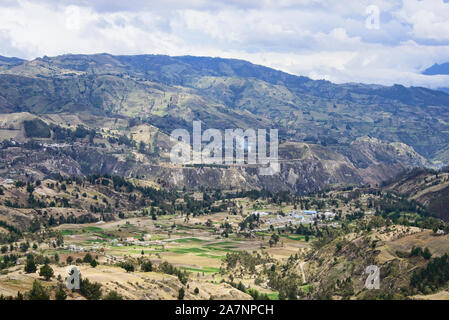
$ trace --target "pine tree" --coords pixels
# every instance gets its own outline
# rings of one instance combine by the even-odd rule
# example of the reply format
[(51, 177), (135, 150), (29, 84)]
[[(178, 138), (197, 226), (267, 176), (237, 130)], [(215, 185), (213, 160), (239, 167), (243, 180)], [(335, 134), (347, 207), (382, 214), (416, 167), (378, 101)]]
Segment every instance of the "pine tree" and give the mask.
[(40, 268), (40, 270), (39, 275), (45, 278), (46, 281), (48, 281), (54, 276), (54, 272), (52, 268), (47, 264), (46, 264)]
[(55, 294), (55, 299), (58, 300), (66, 300), (67, 296), (66, 291), (65, 293), (64, 286), (61, 284), (59, 284), (57, 290)]
[(424, 259), (429, 260), (432, 256), (432, 255), (429, 249), (426, 247), (423, 252), (422, 255)]
[(27, 273), (34, 273), (38, 270), (37, 269), (33, 256), (28, 256), (27, 259), (26, 264), (24, 270)]
[(181, 287), (179, 290), (178, 295), (178, 300), (183, 300), (184, 298), (185, 292), (184, 288)]
[(33, 283), (32, 289), (27, 293), (27, 298), (30, 300), (50, 300), (50, 297), (46, 289), (41, 285), (39, 281), (35, 280)]

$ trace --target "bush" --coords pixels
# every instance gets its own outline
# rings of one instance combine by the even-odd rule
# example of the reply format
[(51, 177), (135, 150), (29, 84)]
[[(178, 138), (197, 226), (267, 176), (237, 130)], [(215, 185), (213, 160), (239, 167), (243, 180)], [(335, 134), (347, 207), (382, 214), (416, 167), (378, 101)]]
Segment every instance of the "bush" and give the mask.
[(66, 291), (65, 293), (64, 286), (61, 284), (59, 284), (57, 290), (55, 294), (55, 299), (58, 300), (66, 300), (67, 296)]
[(172, 275), (176, 275), (182, 284), (184, 285), (187, 283), (188, 279), (188, 275), (186, 271), (183, 272), (169, 263), (165, 261), (164, 262), (160, 264), (158, 268), (160, 272)]
[(98, 262), (96, 260), (92, 260), (90, 263), (90, 264), (94, 269), (98, 264)]
[(102, 295), (101, 284), (95, 282), (91, 282), (87, 279), (82, 279), (81, 277), (80, 282), (80, 292), (86, 299), (91, 300), (100, 300)]
[(54, 275), (54, 272), (52, 268), (47, 264), (46, 264), (40, 268), (40, 270), (39, 275), (43, 277), (47, 281), (51, 279)]
[(423, 252), (422, 255), (424, 259), (429, 260), (432, 256), (432, 255), (429, 249), (426, 247)]
[(102, 299), (105, 300), (123, 300), (123, 297), (115, 291), (111, 291)]
[(35, 280), (33, 283), (32, 289), (26, 294), (27, 298), (30, 300), (49, 300), (50, 298), (50, 296), (47, 290), (41, 285), (39, 281)]
[(146, 272), (151, 272), (153, 271), (153, 267), (151, 261), (146, 261), (142, 263), (141, 267), (141, 271)]
[(183, 300), (185, 295), (185, 291), (184, 288), (181, 287), (179, 290), (178, 295), (178, 300)]
[(132, 263), (128, 262), (124, 262), (120, 265), (124, 270), (125, 268), (126, 272), (133, 272), (135, 271), (134, 266)]

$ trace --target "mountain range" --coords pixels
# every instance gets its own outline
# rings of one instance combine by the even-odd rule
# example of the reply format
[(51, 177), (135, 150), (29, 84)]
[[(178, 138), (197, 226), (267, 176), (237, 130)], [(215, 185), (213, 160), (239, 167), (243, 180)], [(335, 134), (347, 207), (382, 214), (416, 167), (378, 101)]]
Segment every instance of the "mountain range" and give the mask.
[[(339, 84), (297, 76), (241, 60), (191, 56), (173, 57), (160, 55), (114, 56), (109, 54), (71, 55), (44, 57), (28, 61), (15, 58), (0, 57), (0, 138), (25, 144), (32, 139), (48, 145), (52, 142), (69, 142), (67, 148), (61, 147), (53, 154), (38, 149), (25, 151), (29, 155), (20, 157), (4, 140), (3, 147), (4, 176), (12, 177), (28, 174), (40, 177), (53, 174), (89, 174), (97, 172), (127, 176), (140, 175), (177, 187), (212, 187), (286, 189), (302, 192), (317, 190), (333, 184), (378, 184), (409, 168), (418, 167), (443, 167), (449, 163), (449, 94), (420, 87), (388, 86), (349, 83)], [(255, 169), (247, 166), (216, 167), (174, 166), (169, 163), (170, 131), (180, 128), (191, 129), (193, 120), (202, 120), (203, 129), (254, 128), (279, 129), (281, 173), (272, 177), (260, 177)], [(70, 142), (58, 138), (58, 131), (71, 129), (74, 133), (77, 127), (94, 132), (94, 138), (72, 136)], [(49, 135), (32, 136), (26, 126), (31, 121), (49, 129)], [(117, 144), (122, 136), (132, 142)], [(144, 150), (138, 150), (141, 142), (145, 144)]]
[[(449, 75), (449, 63), (446, 63), (438, 64), (437, 63), (428, 68), (423, 71), (422, 74), (429, 76), (440, 75)], [(438, 89), (447, 93), (449, 93), (449, 84), (448, 87), (442, 87)]]

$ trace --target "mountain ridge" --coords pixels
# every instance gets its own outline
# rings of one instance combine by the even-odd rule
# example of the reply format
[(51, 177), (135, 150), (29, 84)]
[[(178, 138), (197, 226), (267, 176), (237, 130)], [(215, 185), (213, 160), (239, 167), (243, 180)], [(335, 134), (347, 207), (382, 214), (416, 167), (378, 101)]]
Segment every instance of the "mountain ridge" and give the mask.
[[(425, 88), (396, 85), (391, 87), (357, 84), (339, 84), (296, 76), (241, 60), (190, 56), (174, 57), (159, 55), (115, 56), (108, 54), (92, 55), (69, 55), (39, 58), (16, 65), (0, 66), (0, 110), (6, 120), (2, 138), (15, 139), (24, 143), (33, 139), (23, 131), (25, 118), (8, 130), (8, 119), (14, 114), (30, 113), (48, 125), (51, 138), (44, 139), (48, 145), (63, 130), (75, 130), (79, 125), (95, 133), (95, 141), (84, 139), (81, 144), (94, 150), (88, 154), (76, 146), (78, 154), (67, 152), (64, 159), (66, 166), (76, 168), (77, 174), (93, 174), (95, 170), (107, 174), (114, 170), (125, 176), (151, 174), (175, 187), (194, 187), (219, 181), (221, 185), (235, 187), (285, 189), (308, 192), (324, 188), (330, 184), (377, 184), (408, 168), (429, 166), (438, 167), (449, 163), (449, 155), (446, 151), (449, 140), (449, 95)], [(171, 168), (167, 163), (170, 145), (166, 142), (171, 131), (180, 128), (191, 130), (194, 120), (202, 120), (204, 130), (208, 128), (224, 129), (243, 128), (278, 129), (281, 147), (282, 173), (270, 179), (258, 177), (252, 168), (229, 169)], [(37, 164), (23, 158), (19, 170), (34, 170), (42, 178), (40, 161), (56, 161), (55, 155), (51, 159), (35, 150)], [(313, 150), (311, 158), (303, 159), (302, 147)], [(151, 151), (140, 153), (138, 146), (143, 140)], [(124, 149), (114, 142), (120, 140), (129, 144)], [(153, 133), (147, 137), (137, 129)]]

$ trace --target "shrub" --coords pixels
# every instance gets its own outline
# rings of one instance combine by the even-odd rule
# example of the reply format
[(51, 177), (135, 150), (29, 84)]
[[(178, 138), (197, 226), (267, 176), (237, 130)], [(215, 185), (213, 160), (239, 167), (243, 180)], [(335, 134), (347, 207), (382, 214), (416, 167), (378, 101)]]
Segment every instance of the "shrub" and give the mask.
[(100, 300), (102, 295), (101, 284), (95, 282), (91, 282), (87, 279), (82, 279), (81, 277), (80, 282), (80, 292), (86, 299), (91, 300)]
[(30, 300), (49, 300), (50, 298), (50, 296), (47, 290), (41, 285), (39, 281), (35, 280), (33, 283), (32, 289), (26, 294), (27, 298)]
[(54, 272), (52, 268), (47, 264), (46, 264), (40, 268), (40, 270), (39, 275), (45, 278), (46, 281), (50, 280), (54, 275)]
[(128, 262), (124, 262), (120, 264), (121, 267), (127, 271), (125, 272), (134, 272), (135, 270), (134, 265), (132, 263)]
[(90, 264), (94, 269), (98, 264), (98, 262), (96, 260), (92, 260), (90, 263)]
[(93, 260), (93, 258), (88, 252), (83, 259), (83, 262), (86, 263), (91, 263)]
[(141, 270), (144, 272), (152, 272), (153, 268), (151, 261), (147, 261), (143, 262), (141, 266)]
[(111, 291), (102, 299), (105, 300), (123, 300), (123, 297), (115, 291)]
[(67, 296), (66, 291), (65, 293), (64, 286), (61, 284), (59, 284), (57, 290), (55, 294), (55, 299), (58, 300), (66, 300)]
[(179, 290), (178, 295), (178, 300), (183, 300), (185, 295), (185, 291), (184, 288), (181, 287)]

